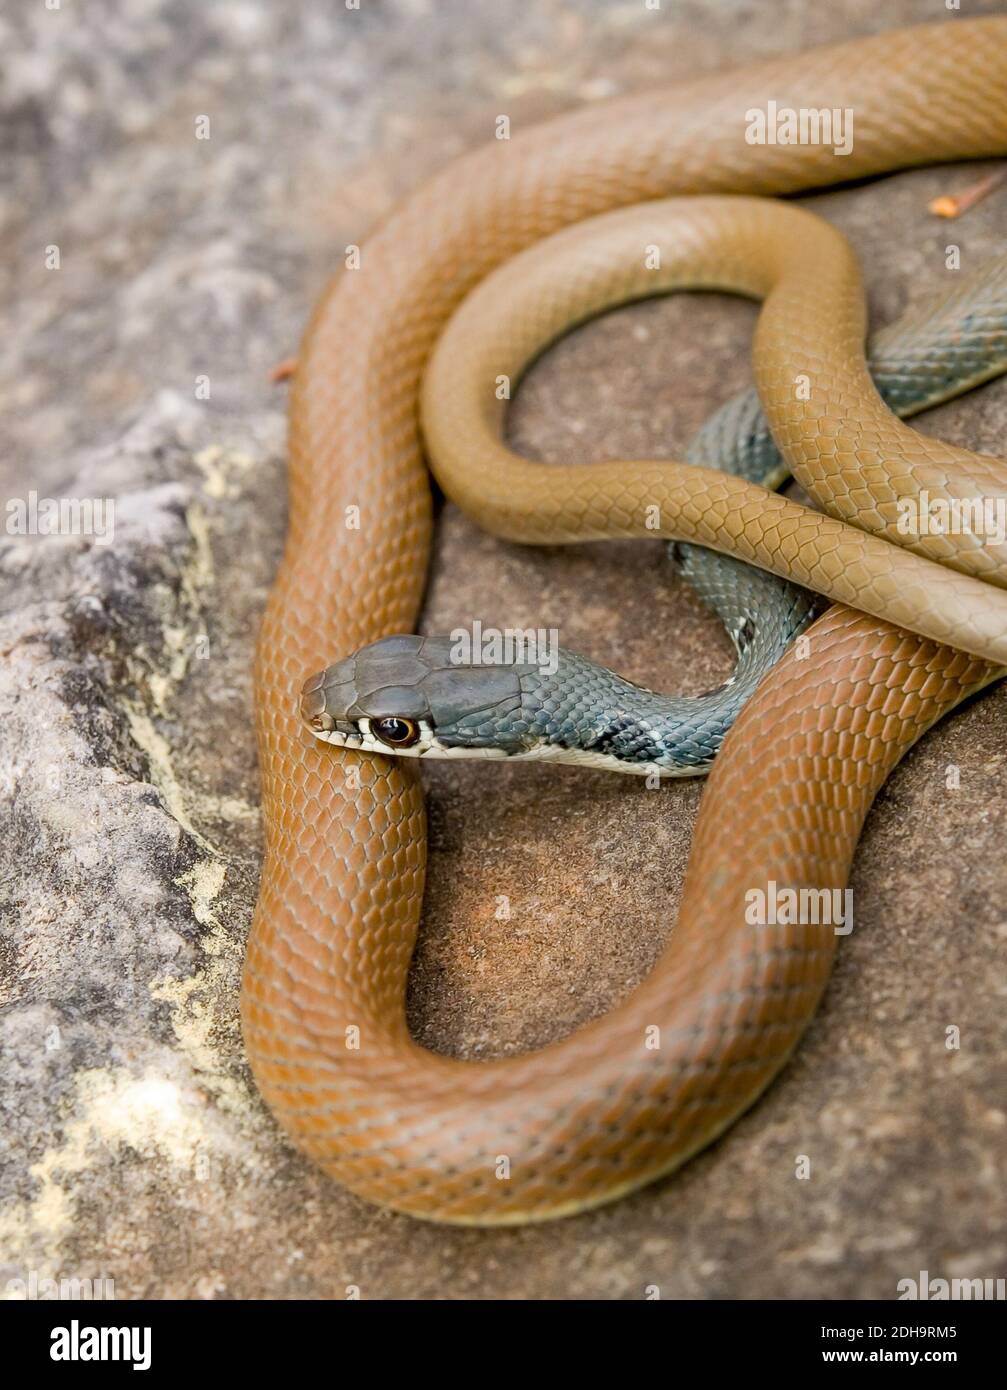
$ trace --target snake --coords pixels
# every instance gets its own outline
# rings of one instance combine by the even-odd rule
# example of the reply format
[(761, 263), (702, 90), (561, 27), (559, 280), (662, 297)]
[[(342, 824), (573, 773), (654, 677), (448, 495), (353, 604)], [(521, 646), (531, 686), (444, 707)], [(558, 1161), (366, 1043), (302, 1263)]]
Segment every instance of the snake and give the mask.
[[(240, 1011), (247, 1054), (262, 1097), (298, 1148), (353, 1193), (411, 1216), (456, 1224), (509, 1225), (580, 1213), (670, 1173), (722, 1134), (767, 1088), (792, 1054), (826, 986), (838, 939), (829, 920), (747, 920), (750, 890), (771, 882), (827, 894), (845, 886), (864, 817), (889, 771), (938, 718), (998, 678), (1007, 664), (1004, 546), (970, 534), (902, 534), (898, 524), (905, 498), (998, 499), (1005, 494), (1002, 462), (931, 439), (901, 422), (876, 391), (867, 365), (865, 300), (854, 254), (835, 230), (773, 196), (939, 161), (1007, 153), (1007, 19), (951, 21), (853, 40), (572, 113), (462, 157), (408, 197), (365, 242), (358, 267), (337, 275), (315, 307), (298, 359), (289, 408), (289, 533), (256, 648), (255, 692), (265, 834), (262, 881), (246, 952)], [(675, 928), (648, 977), (616, 1007), (553, 1045), (524, 1055), (476, 1062), (431, 1053), (409, 1037), (404, 992), (422, 906), (426, 841), (419, 758), (397, 755), (426, 745), (466, 717), (467, 696), (443, 688), (461, 673), (415, 634), (431, 541), (433, 508), (422, 443), (443, 489), (491, 532), (530, 544), (655, 536), (714, 552), (742, 584), (782, 581), (834, 601), (821, 618), (787, 588), (800, 632), (736, 712), (708, 775)], [(544, 466), (516, 458), (501, 441), (504, 408), (492, 384), (518, 378), (539, 349), (567, 327), (624, 300), (676, 288), (719, 288), (763, 299), (752, 351), (756, 388), (775, 447), (822, 513), (703, 458)], [(744, 114), (772, 99), (789, 107), (852, 110), (856, 131), (848, 156), (814, 144), (748, 144)], [(378, 690), (413, 700), (424, 685), (429, 727), (394, 701), (349, 713)], [(659, 278), (641, 273), (641, 231), (661, 250)], [(667, 772), (653, 746), (626, 760)], [(601, 756), (626, 751), (612, 729)], [(738, 626), (739, 670), (752, 639)], [(516, 674), (485, 667), (492, 682)]]
[[(757, 684), (822, 609), (814, 594), (799, 585), (702, 546), (672, 542), (670, 552), (684, 578), (721, 620), (736, 650), (737, 666), (721, 687), (704, 695), (681, 698), (641, 688), (594, 661), (543, 640), (536, 629), (491, 638), (485, 648), (460, 634), (450, 637), (397, 635), (379, 640), (309, 678), (302, 689), (301, 716), (319, 739), (338, 747), (424, 758), (484, 758), (562, 762), (654, 777), (704, 775)], [(424, 416), (434, 469), (449, 495), (463, 495), (476, 439), (489, 457), (476, 466), (518, 492), (525, 480), (525, 462), (500, 447), (499, 426), (483, 428), (478, 402), (495, 400), (495, 366), (512, 363), (514, 337), (522, 340), (521, 359), (532, 359), (543, 346), (537, 337), (570, 327), (570, 303), (575, 300), (580, 316), (627, 298), (643, 283), (653, 294), (654, 278), (633, 280), (632, 269), (656, 234), (675, 245), (684, 212), (693, 224), (704, 204), (651, 204), (645, 212), (610, 214), (577, 226), (574, 238), (560, 233), (506, 264), (472, 294), (442, 335), (426, 379)], [(942, 294), (930, 297), (873, 338), (867, 365), (881, 399), (902, 419), (946, 401), (1007, 370), (1007, 255)], [(685, 451), (686, 463), (713, 461), (722, 472), (776, 489), (789, 477), (755, 389), (741, 392), (712, 415)], [(781, 245), (788, 225), (796, 242), (816, 247), (815, 233), (835, 234), (820, 221), (791, 208), (733, 201), (704, 206), (736, 223), (744, 212), (754, 212)], [(458, 420), (449, 389), (452, 382), (469, 382), (474, 409)], [(487, 350), (488, 367), (479, 369), (469, 328)], [(464, 440), (464, 450), (439, 449), (436, 441)], [(546, 290), (558, 305), (555, 318), (543, 311)], [(664, 270), (656, 288), (681, 288)], [(589, 272), (594, 299), (580, 283), (585, 267)], [(551, 515), (542, 501), (537, 518)]]

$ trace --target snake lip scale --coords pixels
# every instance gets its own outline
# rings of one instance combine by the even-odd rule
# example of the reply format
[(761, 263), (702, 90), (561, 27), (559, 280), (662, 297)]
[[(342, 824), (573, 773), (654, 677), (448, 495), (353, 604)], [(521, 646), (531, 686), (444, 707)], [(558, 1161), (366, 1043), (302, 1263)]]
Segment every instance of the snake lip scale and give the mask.
[[(1007, 547), (968, 536), (899, 534), (899, 501), (908, 496), (1007, 497), (1003, 461), (940, 443), (897, 419), (928, 403), (928, 386), (910, 374), (906, 400), (883, 341), (865, 358), (866, 311), (856, 258), (840, 234), (798, 207), (771, 198), (923, 164), (1007, 154), (1007, 17), (949, 20), (778, 58), (564, 116), (464, 156), (414, 192), (367, 240), (359, 269), (339, 275), (320, 297), (302, 345), (290, 400), (289, 536), (258, 640), (255, 680), (266, 845), (260, 892), (247, 948), (241, 1005), (244, 1040), (261, 1095), (298, 1148), (353, 1193), (411, 1216), (463, 1225), (510, 1225), (580, 1213), (669, 1173), (728, 1129), (778, 1075), (816, 1010), (837, 948), (833, 927), (819, 921), (746, 924), (746, 893), (765, 884), (844, 890), (863, 820), (886, 775), (932, 724), (1007, 668)], [(423, 899), (426, 835), (419, 764), (435, 747), (485, 753), (493, 720), (520, 757), (535, 719), (519, 671), (496, 669), (485, 692), (459, 698), (432, 639), (414, 638), (431, 543), (432, 509), (420, 425), (434, 473), (446, 493), (495, 535), (532, 544), (658, 535), (673, 541), (686, 574), (741, 639), (734, 683), (713, 696), (706, 732), (691, 748), (669, 722), (660, 735), (700, 771), (718, 748), (698, 816), (677, 922), (649, 976), (610, 1012), (538, 1052), (475, 1063), (428, 1052), (408, 1035), (404, 992)], [(537, 351), (566, 327), (627, 298), (705, 285), (763, 299), (752, 355), (760, 402), (729, 403), (686, 461), (632, 460), (565, 468), (530, 464), (502, 444), (503, 407), (490, 388), (501, 372), (516, 380)], [(636, 728), (589, 727), (592, 710), (562, 708), (540, 735), (557, 747), (587, 736), (611, 758), (653, 764), (653, 720), (670, 720), (668, 697), (607, 686), (637, 717)], [(853, 110), (853, 148), (839, 160), (822, 146), (746, 143), (745, 112), (774, 99), (790, 107)], [(823, 510), (803, 508), (770, 490), (782, 465)], [(566, 694), (598, 678), (564, 654)], [(415, 666), (373, 682), (374, 661), (419, 658)], [(752, 679), (765, 643), (785, 649), (762, 679)], [(638, 253), (651, 241), (663, 249), (657, 279)], [(1003, 297), (990, 280), (990, 320), (1002, 321)], [(923, 378), (946, 371), (924, 353)], [(736, 622), (749, 593), (752, 628)], [(728, 443), (734, 472), (716, 469)], [(810, 590), (833, 601), (822, 617)]]

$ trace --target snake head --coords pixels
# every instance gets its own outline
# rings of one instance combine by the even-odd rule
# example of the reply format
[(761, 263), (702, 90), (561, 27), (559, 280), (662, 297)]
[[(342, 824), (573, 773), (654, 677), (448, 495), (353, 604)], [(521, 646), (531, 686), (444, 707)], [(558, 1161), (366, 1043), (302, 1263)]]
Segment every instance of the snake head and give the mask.
[(299, 705), (302, 719), (319, 740), (341, 747), (419, 757), (504, 757), (526, 749), (525, 726), (513, 718), (521, 706), (524, 664), (474, 665), (458, 661), (450, 638), (405, 635), (388, 637), (366, 647), (305, 681)]

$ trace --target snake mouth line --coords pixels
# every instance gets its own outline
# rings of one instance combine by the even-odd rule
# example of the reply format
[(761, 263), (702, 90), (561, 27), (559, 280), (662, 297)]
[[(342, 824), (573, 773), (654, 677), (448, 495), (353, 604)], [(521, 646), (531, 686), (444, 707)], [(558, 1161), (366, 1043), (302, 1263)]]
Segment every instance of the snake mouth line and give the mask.
[(418, 721), (419, 737), (411, 746), (396, 748), (379, 738), (372, 730), (372, 719), (363, 718), (353, 723), (341, 723), (333, 730), (321, 730), (308, 723), (311, 732), (317, 740), (335, 747), (399, 757), (445, 759), (480, 758), (501, 760), (522, 755), (510, 755), (506, 750), (495, 747), (478, 748), (446, 747), (438, 742), (432, 724), (425, 720)]
[(667, 766), (653, 762), (633, 763), (611, 754), (544, 743), (514, 752), (498, 747), (449, 747), (438, 742), (432, 725), (427, 721), (419, 721), (420, 737), (409, 748), (392, 748), (371, 732), (371, 720), (362, 719), (353, 727), (322, 730), (308, 726), (315, 739), (334, 747), (369, 753), (430, 760), (486, 760), (522, 763), (536, 762), (565, 764), (582, 768), (592, 768), (643, 777), (658, 777), (663, 780), (704, 775), (706, 766)]

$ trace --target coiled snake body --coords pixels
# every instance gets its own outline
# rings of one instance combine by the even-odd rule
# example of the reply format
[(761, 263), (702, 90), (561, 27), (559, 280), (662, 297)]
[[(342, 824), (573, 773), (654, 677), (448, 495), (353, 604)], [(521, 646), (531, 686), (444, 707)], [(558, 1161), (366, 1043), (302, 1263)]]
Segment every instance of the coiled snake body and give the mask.
[[(874, 392), (863, 358), (864, 308), (855, 265), (843, 239), (801, 211), (748, 198), (677, 199), (563, 231), (559, 275), (555, 247), (531, 251), (469, 298), (429, 359), (452, 309), (494, 266), (562, 227), (619, 205), (681, 194), (782, 193), (834, 181), (835, 155), (818, 145), (750, 146), (743, 139), (745, 112), (771, 98), (792, 107), (851, 107), (857, 125), (844, 179), (918, 163), (1007, 152), (1007, 20), (947, 23), (842, 45), (575, 115), (463, 160), (415, 194), (366, 244), (361, 272), (344, 275), (321, 300), (303, 347), (291, 405), (291, 517), (288, 545), (260, 636), (257, 688), (267, 846), (260, 899), (249, 943), (241, 1009), (247, 1047), (261, 1091), (299, 1146), (355, 1192), (422, 1217), (487, 1224), (539, 1219), (591, 1207), (672, 1169), (717, 1135), (764, 1090), (794, 1047), (826, 983), (836, 939), (828, 923), (747, 924), (746, 892), (771, 880), (796, 887), (842, 887), (867, 807), (890, 769), (932, 722), (1007, 666), (1007, 555), (971, 536), (899, 534), (899, 502), (921, 490), (958, 500), (1004, 496), (1002, 464), (922, 437), (897, 421)], [(331, 659), (415, 626), (429, 542), (430, 508), (415, 419), (424, 372), (424, 422), (433, 462), (445, 490), (498, 534), (532, 542), (659, 534), (715, 548), (734, 559), (710, 561), (741, 584), (770, 585), (792, 608), (792, 631), (808, 617), (807, 599), (735, 565), (741, 559), (863, 610), (835, 606), (806, 632), (806, 651), (787, 653), (743, 708), (709, 779), (675, 932), (650, 976), (620, 1007), (559, 1043), (532, 1055), (476, 1065), (430, 1054), (408, 1038), (404, 988), (423, 893), (423, 798), (409, 762), (380, 755), (370, 720), (413, 720), (392, 702), (354, 715), (356, 665), (309, 684), (305, 714), (366, 751), (322, 747), (295, 713), (303, 679)], [(570, 322), (623, 299), (678, 285), (717, 285), (766, 298), (755, 341), (756, 383), (787, 465), (831, 518), (706, 467), (640, 462), (561, 469), (528, 465), (502, 449), (493, 380), (518, 375), (535, 350)], [(670, 249), (658, 281), (641, 271), (641, 236)], [(695, 756), (704, 764), (724, 731), (722, 696), (713, 736)], [(750, 693), (742, 656), (735, 693)], [(611, 728), (604, 756), (625, 751)], [(359, 509), (360, 529), (345, 526), (346, 508)], [(383, 649), (393, 671), (403, 652)]]

